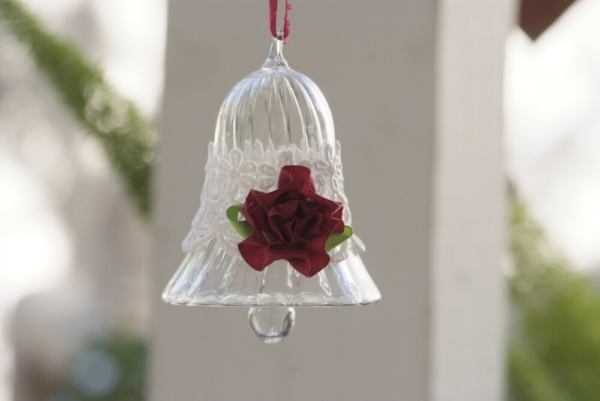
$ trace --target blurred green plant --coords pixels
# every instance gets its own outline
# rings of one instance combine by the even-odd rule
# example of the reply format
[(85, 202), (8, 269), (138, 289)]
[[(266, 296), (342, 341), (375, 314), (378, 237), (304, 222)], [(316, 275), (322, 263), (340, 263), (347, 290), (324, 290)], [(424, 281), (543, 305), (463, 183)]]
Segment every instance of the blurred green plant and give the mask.
[(87, 60), (73, 45), (51, 33), (17, 0), (0, 0), (0, 17), (15, 37), (27, 47), (39, 68), (49, 79), (68, 107), (85, 128), (102, 143), (111, 162), (123, 179), (128, 190), (142, 216), (148, 217), (150, 213), (150, 189), (152, 166), (156, 136), (154, 125), (151, 121), (143, 116), (132, 102), (121, 97), (104, 79), (102, 71)]
[[(28, 48), (40, 71), (45, 74), (71, 112), (88, 131), (101, 142), (112, 164), (121, 177), (139, 212), (145, 218), (149, 218), (151, 213), (150, 188), (156, 134), (153, 122), (143, 116), (133, 103), (119, 95), (104, 79), (102, 71), (87, 60), (73, 45), (49, 32), (18, 0), (0, 0), (0, 20), (20, 42)], [(65, 372), (61, 381), (53, 391), (53, 399), (112, 401), (144, 401), (145, 372), (147, 347), (144, 339), (131, 335), (125, 336), (114, 332), (106, 338), (92, 341), (77, 355), (70, 372)]]
[(511, 234), (510, 248), (515, 268), (515, 274), (511, 281), (511, 296), (514, 307), (514, 332), (511, 340), (508, 361), (509, 397), (511, 401), (596, 401), (600, 399), (600, 297), (590, 281), (572, 270), (568, 260), (550, 243), (540, 225), (531, 217), (522, 201), (514, 200), (512, 204), (510, 228)]
[(144, 340), (127, 335), (114, 334), (108, 337), (96, 339), (90, 342), (77, 356), (72, 362), (69, 374), (64, 377), (62, 382), (52, 392), (51, 400), (106, 401), (142, 401), (146, 399), (145, 394), (147, 345)]

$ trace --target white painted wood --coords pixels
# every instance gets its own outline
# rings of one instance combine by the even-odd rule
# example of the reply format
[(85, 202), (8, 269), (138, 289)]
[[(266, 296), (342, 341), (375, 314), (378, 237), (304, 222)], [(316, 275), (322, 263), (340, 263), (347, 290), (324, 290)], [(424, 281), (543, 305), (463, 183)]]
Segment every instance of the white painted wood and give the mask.
[(439, 7), (438, 24), (436, 107), (436, 143), (432, 237), (431, 326), (430, 381), (431, 401), (455, 401), (476, 400), (499, 401), (504, 399), (502, 382), (504, 350), (503, 344), (506, 289), (499, 263), (505, 252), (504, 232), (506, 192), (501, 155), (502, 101), (502, 81), (504, 53), (503, 43), (512, 21), (513, 3), (509, 1), (442, 0)]
[[(384, 296), (379, 306), (297, 310), (297, 326), (287, 340), (276, 346), (263, 345), (251, 334), (244, 309), (178, 307), (161, 304), (160, 292), (182, 259), (180, 244), (197, 209), (208, 142), (212, 137), (218, 109), (229, 88), (262, 64), (269, 46), (266, 1), (172, 0), (169, 7), (169, 36), (160, 164), (157, 169), (156, 198), (156, 233), (153, 349), (151, 401), (319, 400), (448, 400), (475, 401), (500, 399), (503, 298), (500, 270), (503, 242), (503, 200), (500, 164), (500, 93), (503, 40), (508, 11), (501, 7), (493, 15), (486, 6), (447, 0), (296, 1), (290, 16), (293, 28), (284, 54), (291, 66), (309, 76), (321, 87), (331, 106), (342, 148), (346, 189), (353, 211), (353, 225), (369, 248), (363, 261)], [(442, 29), (457, 30), (452, 7), (462, 7), (481, 24), (476, 44), (462, 48), (454, 36), (442, 41)], [(470, 350), (459, 374), (450, 372), (456, 355), (449, 348), (464, 349), (475, 340), (478, 348)], [(440, 45), (465, 55), (463, 68)], [(470, 290), (464, 296), (453, 283), (465, 279)], [(479, 46), (489, 50), (486, 57), (466, 54)], [(460, 337), (481, 322), (487, 330)], [(478, 386), (473, 391), (465, 382), (467, 376)], [(485, 78), (472, 80), (480, 67)], [(453, 378), (459, 378), (458, 389), (450, 386)], [(469, 92), (466, 87), (483, 86)]]

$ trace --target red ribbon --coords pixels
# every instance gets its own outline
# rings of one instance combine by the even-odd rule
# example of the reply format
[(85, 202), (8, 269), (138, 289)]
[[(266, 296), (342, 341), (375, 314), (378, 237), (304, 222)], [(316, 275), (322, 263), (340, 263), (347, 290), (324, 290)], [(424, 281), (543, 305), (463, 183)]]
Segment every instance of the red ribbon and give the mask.
[(273, 37), (280, 40), (285, 40), (289, 34), (290, 27), (291, 23), (288, 19), (288, 11), (292, 9), (292, 5), (288, 3), (288, 0), (285, 0), (285, 4), (284, 25), (282, 30), (278, 33), (277, 26), (277, 12), (278, 4), (279, 0), (269, 0), (269, 13), (270, 29)]

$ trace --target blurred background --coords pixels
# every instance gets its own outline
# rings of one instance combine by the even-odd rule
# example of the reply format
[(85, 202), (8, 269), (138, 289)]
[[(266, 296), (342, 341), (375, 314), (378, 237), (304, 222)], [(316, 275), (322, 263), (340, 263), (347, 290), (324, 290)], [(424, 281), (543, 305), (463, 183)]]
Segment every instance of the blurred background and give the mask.
[[(146, 400), (149, 313), (163, 283), (150, 283), (148, 273), (152, 260), (152, 166), (162, 160), (155, 153), (159, 130), (167, 34), (167, 0), (0, 0), (0, 400), (31, 401)], [(596, 0), (522, 0), (515, 6), (514, 26), (506, 37), (504, 88), (504, 140), (506, 177), (509, 184), (509, 266), (504, 273), (509, 285), (509, 332), (506, 344), (506, 399), (517, 401), (592, 401), (600, 399), (600, 294), (600, 100), (600, 3)], [(180, 42), (190, 53), (203, 51), (192, 43)], [(178, 107), (188, 108), (183, 90)], [(217, 109), (222, 99), (218, 98), (211, 107)], [(166, 62), (185, 64), (186, 59)], [(231, 88), (236, 82), (223, 82)]]
[[(0, 220), (0, 399), (65, 401), (94, 399), (141, 400), (145, 373), (148, 305), (146, 276), (150, 234), (147, 219), (129, 194), (131, 182), (125, 182), (118, 176), (125, 171), (112, 168), (116, 162), (131, 170), (132, 156), (126, 154), (120, 163), (106, 154), (112, 148), (106, 141), (122, 132), (130, 137), (154, 137), (153, 125), (160, 107), (166, 27), (166, 1), (33, 0), (0, 3), (0, 185), (1, 189)], [(149, 178), (133, 173), (140, 182)]]

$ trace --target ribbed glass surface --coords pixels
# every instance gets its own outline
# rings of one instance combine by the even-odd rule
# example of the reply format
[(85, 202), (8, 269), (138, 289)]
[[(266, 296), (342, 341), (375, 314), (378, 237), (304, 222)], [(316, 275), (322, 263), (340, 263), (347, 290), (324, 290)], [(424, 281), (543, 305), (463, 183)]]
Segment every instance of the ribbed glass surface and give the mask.
[(328, 103), (319, 88), (307, 77), (291, 69), (282, 55), (282, 42), (274, 39), (267, 59), (262, 68), (246, 77), (231, 90), (223, 103), (218, 116), (214, 142), (222, 153), (225, 149), (242, 148), (248, 139), (253, 145), (257, 139), (264, 144), (271, 142), (277, 147), (295, 144), (299, 146), (303, 138), (314, 139), (318, 149), (327, 142), (333, 145), (335, 141), (334, 126)]
[(261, 272), (253, 271), (242, 259), (233, 257), (227, 254), (214, 242), (208, 242), (197, 251), (186, 256), (181, 266), (170, 282), (163, 296), (164, 300), (173, 304), (196, 305), (265, 306), (323, 306), (369, 304), (377, 301), (380, 297), (379, 292), (369, 276), (359, 256), (352, 255), (340, 263), (330, 265), (314, 277), (308, 278), (298, 273), (286, 261), (276, 261)]

